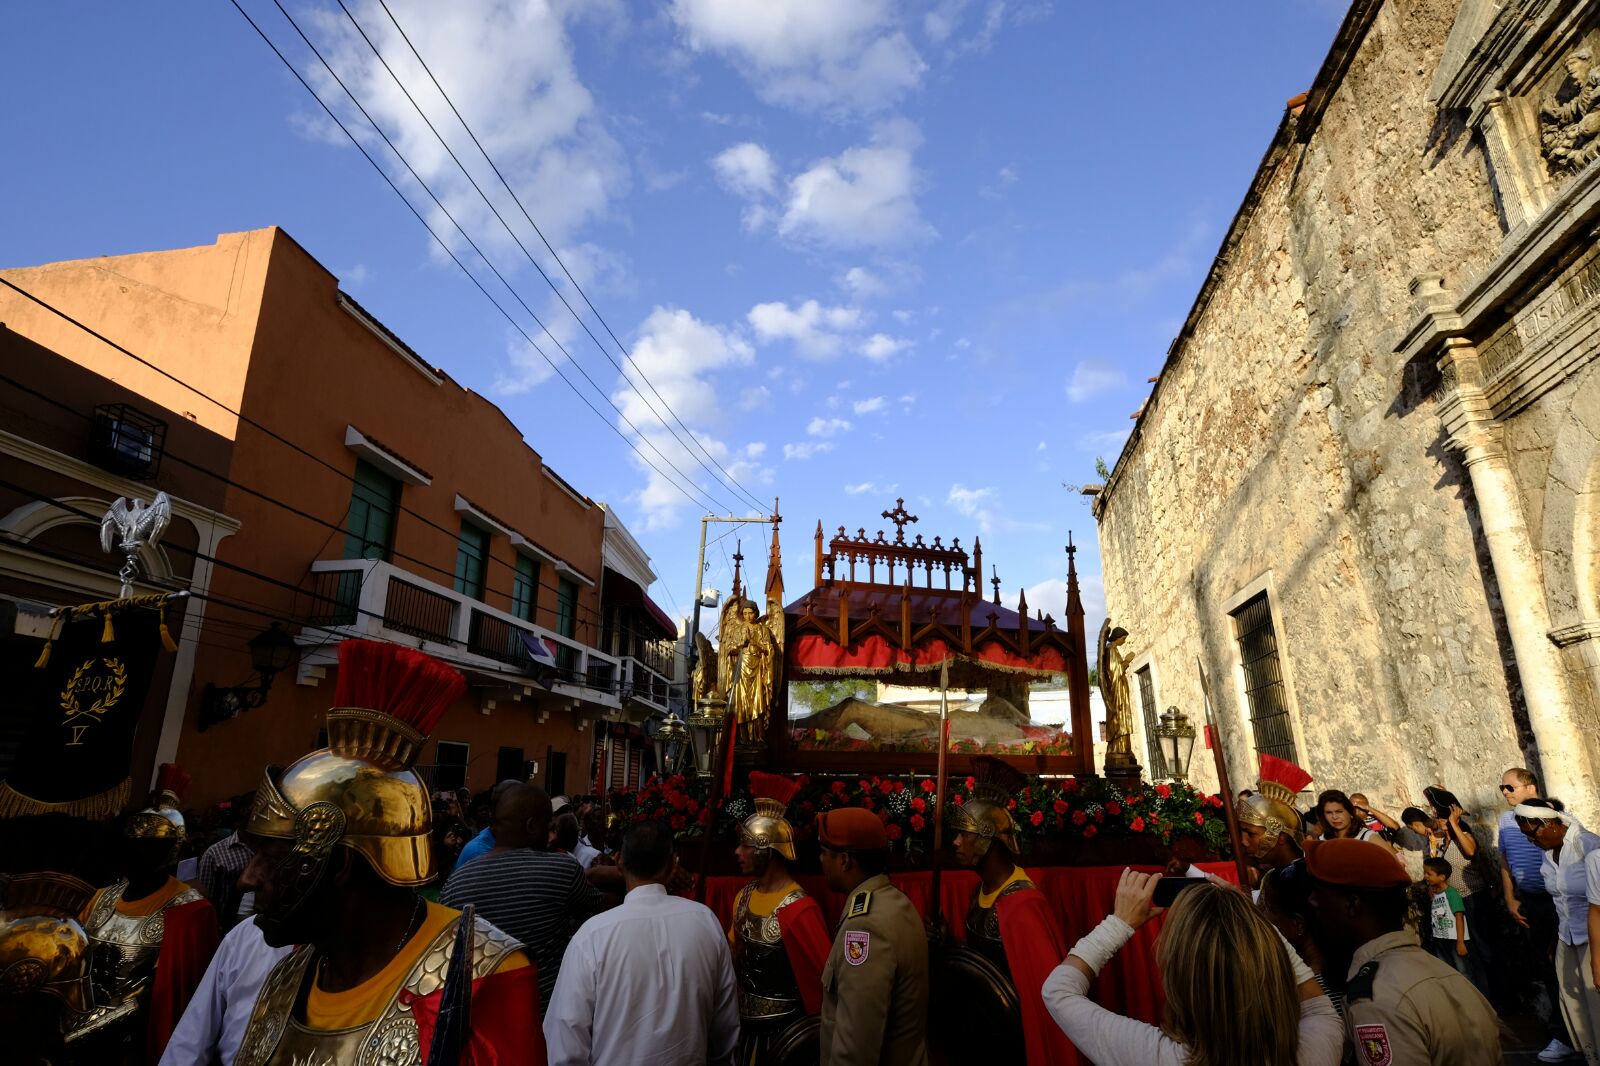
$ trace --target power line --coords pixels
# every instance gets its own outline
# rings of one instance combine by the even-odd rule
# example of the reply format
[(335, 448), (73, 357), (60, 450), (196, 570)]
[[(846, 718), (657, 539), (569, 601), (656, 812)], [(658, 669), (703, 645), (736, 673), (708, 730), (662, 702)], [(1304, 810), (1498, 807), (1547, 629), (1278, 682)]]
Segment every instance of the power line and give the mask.
[[(474, 132), (454, 104), (391, 11), (384, 5), (385, 12), (498, 179), (571, 283), (622, 352), (624, 357), (659, 403), (706, 458), (696, 458), (692, 448), (663, 417), (662, 424), (690, 457), (715, 479), (720, 474), (723, 483), (759, 509), (763, 506), (708, 452), (644, 373), (586, 295)], [(590, 328), (510, 225), (418, 103), (411, 92), (343, 0), (336, 0), (346, 17), (436, 139), (525, 257), (611, 365), (626, 378), (627, 372)], [(547, 335), (567, 359), (576, 361), (559, 340), (544, 326)], [(662, 415), (651, 402), (640, 393), (648, 409), (660, 419)], [(715, 471), (706, 462), (707, 458), (716, 465)]]
[[(401, 191), (395, 182), (331, 108), (311, 86), (271, 39), (236, 0), (230, 1), (267, 45), (368, 161), (450, 258), (482, 294), (569, 387), (579, 399), (638, 455), (642, 461), (695, 505), (702, 506), (708, 497), (702, 492), (698, 497), (655, 465), (626, 434), (607, 418), (547, 354), (524, 328), (488, 290), (485, 286), (439, 235), (416, 207)], [(372, 123), (373, 127), (412, 175), (456, 227), (463, 237), (512, 295), (533, 315), (516, 292), (433, 194), (376, 124)], [(699, 488), (661, 453), (659, 449), (632, 424), (579, 364), (573, 363), (579, 372), (628, 426), (681, 478), (693, 488)], [(365, 114), (359, 103), (302, 32), (292, 18), (278, 5), (284, 15), (346, 93)]]

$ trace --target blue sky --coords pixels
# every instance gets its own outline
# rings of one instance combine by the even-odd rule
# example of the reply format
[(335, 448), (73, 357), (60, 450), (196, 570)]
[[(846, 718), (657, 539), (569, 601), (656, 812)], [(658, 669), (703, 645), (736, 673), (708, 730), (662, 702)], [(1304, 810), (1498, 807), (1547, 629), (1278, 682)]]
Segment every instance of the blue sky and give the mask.
[[(752, 507), (711, 472), (719, 463), (758, 501), (781, 495), (790, 593), (804, 587), (815, 524), (875, 527), (898, 495), (921, 517), (916, 532), (982, 539), (1012, 602), (1019, 587), (1059, 618), (1066, 535), (1078, 541), (1092, 613), (1100, 596), (1093, 520), (1075, 485), (1094, 479), (1095, 455), (1112, 462), (1289, 98), (1308, 87), (1343, 13), (1333, 0), (1125, 5), (1002, 0), (678, 0), (664, 4), (388, 0), (389, 8), (645, 377), (621, 375), (563, 307), (428, 130), (335, 3), (283, 3), (501, 273), (571, 354), (561, 355), (366, 127), (368, 147), (530, 334), (606, 415), (604, 425), (477, 291), (229, 3), (133, 5), (33, 4), (10, 12), (9, 83), (29, 87), (2, 120), (10, 165), (0, 169), (0, 266), (209, 243), (217, 233), (280, 224), (341, 278), (344, 287), (427, 358), (502, 406), (548, 463), (586, 492), (615, 506), (656, 562), (656, 599), (674, 613), (690, 604), (699, 513)], [(561, 275), (374, 0), (345, 3), (541, 265)], [(364, 122), (270, 0), (239, 0), (354, 129)], [(710, 548), (708, 584), (724, 588), (736, 533)], [(651, 472), (611, 427), (620, 428), (664, 473)], [(622, 363), (599, 321), (588, 325)]]

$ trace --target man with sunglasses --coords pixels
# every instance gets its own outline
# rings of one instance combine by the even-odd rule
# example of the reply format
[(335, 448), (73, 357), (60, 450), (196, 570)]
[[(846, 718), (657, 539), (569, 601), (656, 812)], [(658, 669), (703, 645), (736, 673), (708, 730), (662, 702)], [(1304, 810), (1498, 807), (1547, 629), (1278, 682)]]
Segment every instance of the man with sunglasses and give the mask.
[(1553, 956), (1559, 928), (1555, 906), (1546, 889), (1541, 867), (1544, 853), (1524, 834), (1511, 808), (1540, 796), (1536, 777), (1526, 768), (1512, 767), (1503, 774), (1499, 789), (1508, 807), (1498, 818), (1497, 843), (1502, 888), (1508, 912), (1528, 933), (1520, 945), (1523, 956), (1517, 969), (1534, 976), (1545, 988), (1545, 1029), (1549, 1042), (1537, 1058), (1543, 1062), (1561, 1062), (1577, 1057), (1560, 1010)]

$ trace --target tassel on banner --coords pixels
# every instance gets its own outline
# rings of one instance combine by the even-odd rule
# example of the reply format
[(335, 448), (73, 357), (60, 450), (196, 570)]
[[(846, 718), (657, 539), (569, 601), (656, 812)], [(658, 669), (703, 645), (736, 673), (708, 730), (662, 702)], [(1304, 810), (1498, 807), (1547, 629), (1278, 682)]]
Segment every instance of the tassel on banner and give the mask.
[(168, 626), (166, 609), (162, 607), (160, 615), (159, 633), (164, 648), (169, 652), (178, 652), (178, 646), (173, 638)]
[(57, 613), (53, 622), (50, 634), (34, 666), (35, 669), (42, 669), (46, 667), (49, 661), (53, 644), (59, 635), (63, 625), (69, 618), (72, 612), (70, 608), (65, 608)]
[(104, 618), (104, 624), (101, 639), (101, 643), (113, 643), (115, 640), (115, 635), (113, 623), (113, 615), (108, 605), (102, 608)]

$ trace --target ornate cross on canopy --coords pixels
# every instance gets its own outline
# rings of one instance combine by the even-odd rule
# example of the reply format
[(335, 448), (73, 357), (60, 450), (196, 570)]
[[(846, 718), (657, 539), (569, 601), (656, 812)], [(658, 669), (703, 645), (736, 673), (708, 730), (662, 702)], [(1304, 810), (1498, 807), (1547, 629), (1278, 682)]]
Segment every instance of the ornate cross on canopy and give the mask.
[(892, 522), (896, 527), (897, 531), (895, 544), (904, 544), (904, 528), (906, 524), (919, 522), (918, 516), (909, 513), (904, 509), (904, 498), (898, 498), (896, 508), (891, 511), (887, 510), (882, 513), (882, 517)]

